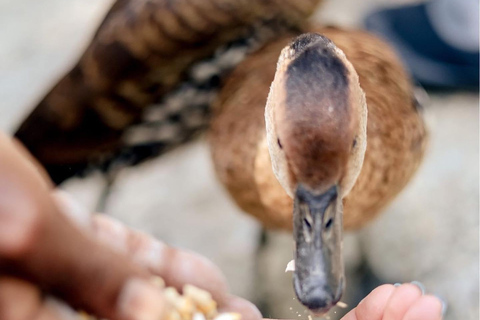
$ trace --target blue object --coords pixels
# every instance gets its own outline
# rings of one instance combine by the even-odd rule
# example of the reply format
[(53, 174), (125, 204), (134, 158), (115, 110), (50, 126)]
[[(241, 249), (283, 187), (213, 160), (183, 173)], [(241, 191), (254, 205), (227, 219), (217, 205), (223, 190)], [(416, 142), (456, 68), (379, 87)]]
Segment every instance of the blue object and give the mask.
[(419, 4), (377, 11), (367, 16), (364, 22), (366, 29), (378, 35), (386, 40), (395, 48), (414, 78), (423, 85), (429, 87), (459, 88), (478, 89), (479, 83), (479, 52), (470, 52), (461, 50), (450, 45), (441, 39), (430, 22), (425, 8), (426, 3)]

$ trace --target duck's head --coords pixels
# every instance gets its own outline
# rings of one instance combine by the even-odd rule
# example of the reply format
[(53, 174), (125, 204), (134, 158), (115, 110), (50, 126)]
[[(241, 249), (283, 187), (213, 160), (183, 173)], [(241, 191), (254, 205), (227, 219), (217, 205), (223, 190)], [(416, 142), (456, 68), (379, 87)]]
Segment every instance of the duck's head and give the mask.
[(341, 50), (325, 37), (318, 34), (303, 34), (282, 50), (267, 102), (266, 111), (267, 142), (275, 175), (288, 194), (294, 198), (293, 221), (296, 246), (295, 255), (294, 287), (299, 301), (311, 310), (320, 313), (326, 312), (339, 301), (345, 286), (342, 246), (342, 218), (343, 212), (342, 199), (352, 188), (362, 167), (366, 146), (366, 127), (367, 111), (364, 94), (359, 84), (356, 72)]

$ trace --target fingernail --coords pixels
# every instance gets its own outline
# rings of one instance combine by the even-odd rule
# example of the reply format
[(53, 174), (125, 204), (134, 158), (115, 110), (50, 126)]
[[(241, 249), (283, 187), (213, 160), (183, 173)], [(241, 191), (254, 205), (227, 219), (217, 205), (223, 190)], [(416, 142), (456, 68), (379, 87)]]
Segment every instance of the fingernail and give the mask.
[(401, 286), (401, 283), (396, 283), (395, 282), (394, 287), (398, 287)]
[(440, 301), (442, 305), (442, 318), (446, 313), (448, 305), (446, 301), (446, 299), (445, 299), (441, 296), (437, 294), (433, 295), (438, 298)]
[(150, 284), (143, 280), (134, 278), (128, 281), (123, 288), (118, 301), (118, 308), (121, 319), (144, 320), (155, 320), (162, 319), (166, 308), (165, 300), (160, 291)]
[(414, 285), (416, 285), (421, 291), (423, 296), (426, 292), (426, 289), (424, 285), (421, 282), (417, 281), (411, 281), (413, 282), (409, 282)]

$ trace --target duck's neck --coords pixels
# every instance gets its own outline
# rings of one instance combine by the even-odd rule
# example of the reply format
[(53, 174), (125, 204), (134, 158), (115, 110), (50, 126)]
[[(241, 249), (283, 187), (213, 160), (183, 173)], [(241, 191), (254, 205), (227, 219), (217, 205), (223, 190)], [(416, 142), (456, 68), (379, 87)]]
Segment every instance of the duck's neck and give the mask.
[(272, 167), (272, 163), (267, 143), (267, 138), (264, 134), (257, 147), (254, 163), (254, 179), (260, 201), (264, 208), (263, 214), (267, 215), (261, 221), (268, 221), (269, 226), (285, 228), (287, 226), (291, 228), (292, 211), (293, 205), (292, 197), (288, 195), (283, 187), (279, 182), (276, 177)]

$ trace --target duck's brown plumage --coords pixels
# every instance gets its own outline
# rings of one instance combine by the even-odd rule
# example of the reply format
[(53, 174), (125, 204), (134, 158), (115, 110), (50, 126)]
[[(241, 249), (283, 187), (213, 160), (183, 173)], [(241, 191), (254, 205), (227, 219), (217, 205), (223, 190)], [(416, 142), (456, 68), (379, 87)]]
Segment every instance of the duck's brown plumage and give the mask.
[[(281, 1), (231, 0), (117, 0), (106, 16), (91, 42), (77, 64), (51, 90), (22, 124), (15, 134), (47, 169), (57, 183), (72, 175), (92, 161), (97, 161), (117, 155), (127, 147), (124, 137), (125, 131), (133, 125), (145, 121), (142, 117), (149, 106), (158, 102), (182, 82), (188, 80), (188, 72), (193, 65), (203, 59), (208, 59), (221, 47), (239, 40), (265, 41), (291, 28), (298, 28), (321, 0)], [(192, 125), (188, 115), (176, 112), (167, 123), (176, 125), (175, 139), (156, 141), (151, 147), (135, 149), (137, 159), (141, 159), (158, 154), (164, 150), (189, 138), (200, 125)], [(145, 131), (159, 123), (146, 125)]]
[[(291, 173), (289, 179), (291, 185), (300, 182), (311, 188), (320, 189), (327, 188), (340, 179), (347, 166), (348, 156), (351, 149), (354, 131), (345, 128), (355, 127), (357, 118), (352, 116), (353, 110), (350, 102), (349, 70), (337, 55), (336, 50), (328, 38), (322, 37), (322, 49), (312, 48), (311, 43), (317, 38), (317, 34), (311, 33), (305, 33), (299, 37), (290, 45), (289, 50), (296, 53), (290, 54), (293, 60), (287, 66), (282, 62), (285, 80), (282, 91), (285, 96), (285, 102), (271, 105), (273, 117), (272, 121), (275, 125), (276, 136), (285, 154), (292, 155), (288, 159), (288, 165)], [(277, 75), (279, 66), (277, 64)]]
[[(379, 213), (405, 186), (417, 169), (425, 152), (427, 137), (425, 125), (413, 93), (412, 85), (398, 58), (389, 46), (382, 41), (366, 32), (333, 28), (312, 28), (317, 32), (329, 38), (343, 51), (358, 73), (360, 84), (366, 95), (368, 110), (367, 135), (367, 148), (362, 170), (353, 188), (344, 201), (344, 228), (349, 229), (361, 227)], [(273, 174), (265, 140), (265, 127), (264, 112), (270, 85), (274, 77), (277, 59), (281, 50), (292, 40), (293, 34), (270, 44), (239, 65), (229, 78), (216, 104), (216, 111), (209, 136), (217, 175), (241, 208), (256, 217), (266, 226), (287, 229), (292, 229), (292, 200), (281, 187)]]

